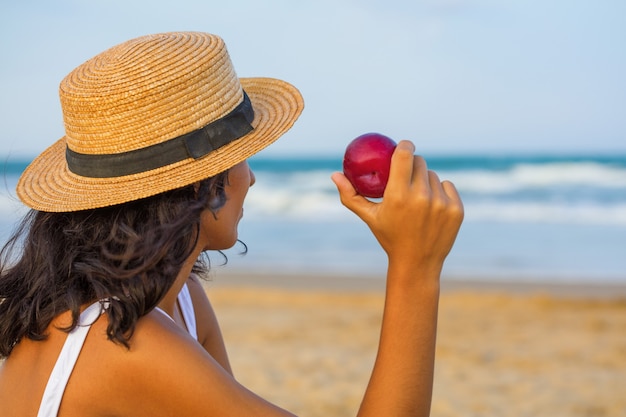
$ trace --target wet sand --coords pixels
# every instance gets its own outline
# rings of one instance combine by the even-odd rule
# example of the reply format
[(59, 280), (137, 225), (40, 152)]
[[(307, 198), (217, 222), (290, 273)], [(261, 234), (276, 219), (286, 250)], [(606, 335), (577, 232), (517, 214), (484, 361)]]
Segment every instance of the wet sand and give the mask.
[[(441, 299), (432, 416), (444, 416), (623, 417), (626, 412), (626, 286), (588, 285), (541, 285), (530, 283), (497, 284), (477, 281), (444, 281)], [(253, 391), (301, 416), (355, 416), (375, 358), (383, 301), (383, 283), (377, 280), (329, 277), (269, 277), (218, 273), (206, 286), (220, 321), (236, 378)]]

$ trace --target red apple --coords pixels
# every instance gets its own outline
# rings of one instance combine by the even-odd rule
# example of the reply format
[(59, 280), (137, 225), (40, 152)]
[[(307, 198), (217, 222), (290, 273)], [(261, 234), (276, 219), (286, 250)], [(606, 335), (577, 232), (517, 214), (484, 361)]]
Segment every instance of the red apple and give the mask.
[(347, 146), (344, 157), (343, 166), (344, 175), (348, 178), (358, 193), (365, 197), (376, 198), (382, 198), (389, 176), (391, 157), (397, 143), (388, 137), (378, 133), (367, 133), (356, 138)]

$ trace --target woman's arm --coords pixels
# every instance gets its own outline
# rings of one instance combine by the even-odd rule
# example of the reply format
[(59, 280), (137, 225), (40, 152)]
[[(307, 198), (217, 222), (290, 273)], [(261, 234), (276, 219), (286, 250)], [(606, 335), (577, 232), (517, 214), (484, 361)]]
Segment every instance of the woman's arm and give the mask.
[(381, 203), (374, 203), (358, 195), (347, 179), (340, 173), (333, 174), (343, 204), (365, 221), (387, 254), (389, 259), (385, 305), (378, 354), (372, 374), (358, 416), (429, 416), (432, 392), (440, 275), (444, 261), (453, 244), (463, 219), (463, 206), (455, 187), (449, 182), (441, 182), (435, 173), (428, 170), (423, 158), (413, 156), (414, 148), (411, 142), (401, 141), (393, 156), (389, 183)]

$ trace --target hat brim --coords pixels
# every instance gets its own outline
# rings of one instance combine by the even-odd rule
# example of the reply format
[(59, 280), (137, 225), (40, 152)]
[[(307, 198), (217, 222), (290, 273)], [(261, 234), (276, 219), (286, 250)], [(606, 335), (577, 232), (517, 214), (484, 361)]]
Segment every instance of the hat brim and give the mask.
[(39, 155), (26, 169), (18, 181), (17, 192), (20, 199), (28, 206), (39, 211), (56, 212), (68, 212), (110, 206), (147, 197), (194, 183), (224, 171), (255, 154), (277, 140), (283, 134), (290, 129), (304, 108), (303, 100), (298, 90), (290, 84), (280, 80), (269, 78), (240, 78), (241, 85), (250, 98), (255, 114), (253, 124), (254, 130), (240, 138), (214, 151), (199, 159), (190, 158), (168, 166), (132, 175), (110, 178), (92, 178), (79, 176), (69, 171), (65, 160), (66, 140), (62, 138)]

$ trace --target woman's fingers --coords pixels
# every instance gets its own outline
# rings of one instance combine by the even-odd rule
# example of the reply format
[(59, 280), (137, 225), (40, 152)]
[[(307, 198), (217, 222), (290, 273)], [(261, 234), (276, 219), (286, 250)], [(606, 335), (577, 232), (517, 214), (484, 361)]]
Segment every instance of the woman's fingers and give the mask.
[(388, 183), (383, 198), (387, 195), (399, 196), (401, 199), (406, 193), (406, 187), (410, 185), (415, 171), (414, 156), (415, 147), (410, 141), (400, 141), (397, 146), (392, 156)]
[(456, 200), (460, 201), (461, 199), (459, 194), (455, 186), (452, 182), (446, 180), (441, 183), (443, 189), (448, 197), (452, 200)]
[(464, 207), (460, 196), (455, 186), (452, 182), (446, 180), (442, 182), (442, 188), (450, 201), (450, 203), (453, 207), (451, 210), (453, 211), (452, 215), (456, 215), (456, 219), (460, 225), (464, 217)]
[(344, 206), (353, 212), (359, 217), (365, 220), (365, 217), (373, 203), (357, 193), (354, 187), (344, 174), (340, 172), (336, 172), (331, 175), (332, 182), (334, 182), (338, 190), (341, 201)]
[(334, 172), (331, 176), (331, 178), (335, 184), (341, 196), (346, 195), (356, 195), (356, 191), (350, 182), (344, 174), (340, 172)]

